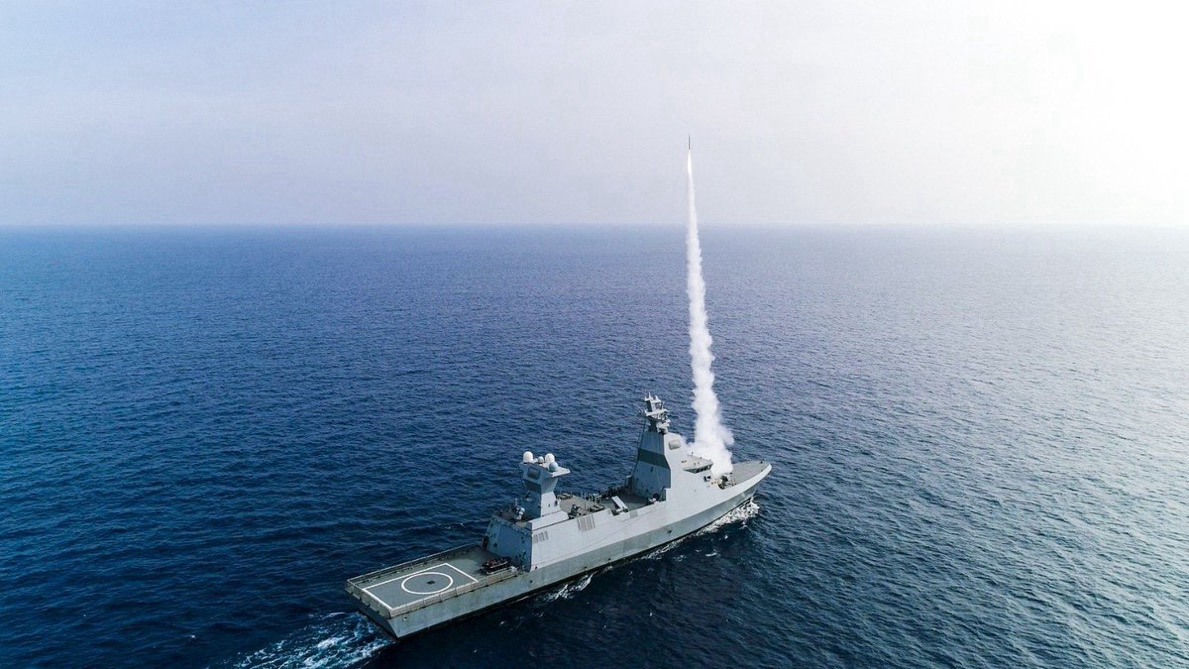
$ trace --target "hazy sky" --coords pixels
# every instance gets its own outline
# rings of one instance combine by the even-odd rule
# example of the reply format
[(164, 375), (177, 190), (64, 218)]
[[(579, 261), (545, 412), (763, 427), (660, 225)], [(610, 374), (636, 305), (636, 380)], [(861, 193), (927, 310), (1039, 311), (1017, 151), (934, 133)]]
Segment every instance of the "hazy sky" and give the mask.
[(0, 224), (282, 224), (286, 223), (503, 224), (679, 223), (685, 218), (684, 157), (687, 132), (693, 135), (700, 213), (704, 224), (1186, 224), (1189, 17), (1177, 2), (940, 1), (727, 3), (653, 2), (413, 3), (216, 0), (199, 2), (0, 2)]

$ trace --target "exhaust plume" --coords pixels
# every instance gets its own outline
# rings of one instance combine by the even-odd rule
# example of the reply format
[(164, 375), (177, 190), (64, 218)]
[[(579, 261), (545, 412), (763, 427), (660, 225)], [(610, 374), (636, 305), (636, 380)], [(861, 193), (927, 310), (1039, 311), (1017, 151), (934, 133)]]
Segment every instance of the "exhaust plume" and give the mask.
[(698, 229), (692, 168), (692, 146), (687, 155), (688, 224), (686, 237), (687, 257), (687, 291), (689, 298), (691, 364), (694, 384), (692, 408), (696, 411), (695, 433), (690, 452), (713, 461), (712, 474), (719, 475), (732, 471), (731, 453), (729, 449), (734, 440), (731, 431), (722, 423), (718, 399), (713, 389), (714, 375), (711, 368), (714, 357), (711, 351), (712, 338), (709, 332), (705, 300), (705, 285), (702, 272), (702, 257)]

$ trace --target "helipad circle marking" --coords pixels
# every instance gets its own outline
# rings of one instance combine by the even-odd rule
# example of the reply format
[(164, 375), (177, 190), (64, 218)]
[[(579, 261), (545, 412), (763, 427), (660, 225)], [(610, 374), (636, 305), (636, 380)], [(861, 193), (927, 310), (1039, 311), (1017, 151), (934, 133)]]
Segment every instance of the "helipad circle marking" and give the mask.
[[(443, 592), (453, 586), (454, 580), (450, 575), (434, 571), (428, 571), (414, 574), (404, 578), (399, 585), (407, 593), (414, 595), (431, 595)], [(444, 584), (437, 586), (444, 578)]]

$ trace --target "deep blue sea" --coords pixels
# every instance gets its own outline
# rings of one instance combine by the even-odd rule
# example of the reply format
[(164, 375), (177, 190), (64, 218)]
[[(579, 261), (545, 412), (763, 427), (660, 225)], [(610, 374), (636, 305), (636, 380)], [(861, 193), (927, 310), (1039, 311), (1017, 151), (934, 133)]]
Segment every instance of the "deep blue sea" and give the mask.
[(0, 230), (0, 667), (904, 667), (1189, 667), (1189, 232), (1166, 230), (949, 230), (937, 228), (706, 229), (702, 237), (719, 394), (738, 457), (775, 463), (752, 511), (657, 553), (451, 627), (392, 644), (355, 613), (341, 587), (346, 577), (478, 539), (489, 514), (517, 493), (519, 453), (552, 451), (570, 469), (569, 490), (598, 490), (626, 477), (641, 424), (639, 399), (649, 390), (669, 400), (678, 432), (692, 431), (682, 228), (105, 230)]

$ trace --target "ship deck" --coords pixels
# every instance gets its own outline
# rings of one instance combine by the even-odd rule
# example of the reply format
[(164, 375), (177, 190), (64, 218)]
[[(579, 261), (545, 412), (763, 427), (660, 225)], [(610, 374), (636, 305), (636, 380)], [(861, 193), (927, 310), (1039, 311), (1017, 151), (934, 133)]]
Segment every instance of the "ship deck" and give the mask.
[(739, 484), (744, 484), (750, 481), (756, 476), (760, 474), (770, 467), (769, 462), (756, 460), (757, 461), (747, 461), (735, 463), (733, 472), (728, 476), (727, 485), (732, 486)]
[[(606, 508), (615, 509), (616, 507), (611, 495), (606, 493), (585, 495), (560, 491), (557, 496), (559, 504), (572, 518), (598, 512)], [(648, 500), (621, 489), (609, 491), (622, 502), (626, 510), (633, 510), (649, 504)]]
[(481, 569), (483, 563), (498, 557), (479, 546), (465, 546), (387, 568), (351, 579), (347, 583), (347, 591), (371, 609), (387, 618), (426, 606), (514, 576), (519, 572), (514, 566), (491, 574), (484, 574)]

